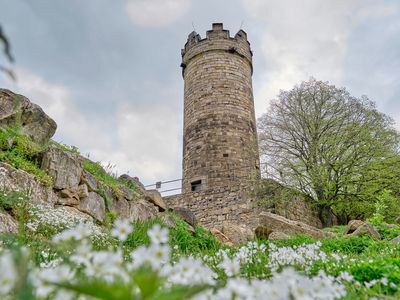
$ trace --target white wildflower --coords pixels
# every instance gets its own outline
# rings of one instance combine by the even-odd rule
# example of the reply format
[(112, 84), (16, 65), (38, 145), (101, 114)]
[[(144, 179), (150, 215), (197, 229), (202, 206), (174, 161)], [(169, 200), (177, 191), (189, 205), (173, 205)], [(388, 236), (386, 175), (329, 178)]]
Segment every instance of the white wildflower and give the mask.
[(132, 225), (129, 221), (128, 219), (117, 219), (114, 223), (114, 227), (111, 232), (112, 236), (116, 237), (117, 238), (122, 241), (125, 241), (129, 235), (133, 230), (133, 226)]
[(152, 243), (155, 244), (163, 244), (168, 242), (168, 229), (166, 228), (162, 228), (159, 224), (155, 224), (152, 228), (148, 230), (148, 235), (150, 238)]
[(5, 295), (9, 293), (13, 289), (16, 282), (18, 278), (17, 273), (17, 271), (14, 262), (13, 254), (7, 251), (3, 253), (0, 257), (0, 295)]

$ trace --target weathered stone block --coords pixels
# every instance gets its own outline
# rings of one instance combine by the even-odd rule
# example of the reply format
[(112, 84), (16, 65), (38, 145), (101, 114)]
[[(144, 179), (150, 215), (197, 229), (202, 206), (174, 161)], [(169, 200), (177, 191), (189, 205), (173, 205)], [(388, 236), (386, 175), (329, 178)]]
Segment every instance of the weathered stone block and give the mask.
[(158, 207), (159, 211), (162, 211), (160, 212), (167, 210), (167, 206), (158, 190), (146, 190), (145, 195), (145, 200), (153, 204)]
[(78, 156), (73, 153), (65, 152), (61, 150), (54, 146), (50, 146), (43, 154), (41, 168), (47, 171), (54, 179), (54, 188), (59, 189), (63, 189), (76, 190), (78, 187), (83, 169), (81, 161)]
[(31, 202), (36, 203), (43, 202), (53, 204), (57, 202), (57, 197), (51, 188), (46, 187), (36, 180), (36, 179), (33, 175), (29, 174), (24, 171), (16, 169), (9, 165), (5, 163), (0, 163), (0, 189), (24, 192), (29, 192)]
[(183, 207), (174, 207), (172, 211), (176, 214), (186, 222), (192, 226), (195, 227), (197, 223), (197, 220), (195, 216), (191, 210)]
[(13, 126), (17, 123), (21, 124), (23, 134), (30, 137), (35, 142), (41, 144), (45, 144), (55, 133), (57, 126), (54, 120), (44, 113), (44, 111), (37, 105), (31, 102), (26, 97), (14, 93), (5, 89), (0, 89), (0, 128), (4, 128)]
[(80, 202), (76, 209), (88, 214), (98, 221), (100, 222), (104, 222), (105, 216), (105, 205), (104, 200), (101, 196), (94, 192), (89, 192), (89, 193), (88, 197), (80, 199)]
[(8, 232), (13, 233), (17, 233), (18, 229), (18, 224), (16, 220), (11, 217), (8, 213), (0, 211), (0, 233), (6, 233)]
[(141, 220), (143, 221), (152, 219), (156, 217), (158, 212), (157, 208), (152, 204), (147, 202), (147, 201), (141, 199), (141, 200), (129, 202), (130, 206), (129, 211), (129, 219), (132, 221), (137, 220)]
[(80, 180), (82, 184), (86, 184), (89, 192), (93, 192), (97, 191), (98, 187), (97, 181), (95, 177), (91, 174), (85, 170), (83, 170), (81, 176), (81, 180)]
[(261, 226), (265, 227), (269, 230), (274, 231), (281, 232), (289, 235), (304, 234), (311, 236), (315, 238), (324, 238), (325, 236), (324, 232), (316, 228), (306, 224), (298, 221), (294, 221), (290, 220), (278, 215), (268, 212), (261, 212), (259, 216), (260, 216), (259, 221)]

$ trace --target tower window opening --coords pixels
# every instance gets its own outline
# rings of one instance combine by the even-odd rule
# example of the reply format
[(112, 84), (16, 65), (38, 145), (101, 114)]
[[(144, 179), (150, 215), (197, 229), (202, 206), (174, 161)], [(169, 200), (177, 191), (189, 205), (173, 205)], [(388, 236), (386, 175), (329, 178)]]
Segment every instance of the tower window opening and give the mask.
[(224, 157), (229, 157), (229, 154), (228, 153), (224, 153), (223, 156)]
[(197, 180), (192, 182), (191, 183), (191, 191), (194, 192), (199, 192), (201, 190), (201, 186), (202, 182), (201, 180)]

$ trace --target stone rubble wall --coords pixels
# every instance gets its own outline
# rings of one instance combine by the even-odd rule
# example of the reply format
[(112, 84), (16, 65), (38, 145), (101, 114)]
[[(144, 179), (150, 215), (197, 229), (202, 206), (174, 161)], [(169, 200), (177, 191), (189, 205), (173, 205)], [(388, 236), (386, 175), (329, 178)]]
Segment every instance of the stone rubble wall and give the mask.
[(291, 198), (289, 202), (283, 203), (276, 203), (274, 210), (275, 213), (293, 221), (299, 221), (318, 228), (322, 228), (322, 223), (319, 217), (319, 212), (317, 208), (312, 205), (312, 203), (303, 197), (296, 195)]
[(195, 215), (200, 224), (208, 229), (221, 227), (225, 223), (244, 224), (251, 228), (255, 228), (258, 223), (258, 211), (254, 200), (247, 196), (245, 191), (238, 188), (220, 188), (217, 190), (207, 190), (207, 191), (169, 196), (164, 197), (164, 200), (168, 206), (172, 208), (177, 207), (184, 207), (190, 209)]

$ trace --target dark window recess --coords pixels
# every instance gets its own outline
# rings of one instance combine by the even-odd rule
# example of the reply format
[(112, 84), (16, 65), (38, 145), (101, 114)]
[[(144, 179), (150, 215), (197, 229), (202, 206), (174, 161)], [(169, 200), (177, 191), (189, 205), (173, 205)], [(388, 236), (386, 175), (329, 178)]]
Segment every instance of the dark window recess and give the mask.
[(223, 156), (224, 157), (228, 157), (230, 155), (228, 153), (224, 153)]
[(191, 191), (196, 192), (197, 192), (201, 190), (201, 180), (197, 180), (192, 182), (191, 183)]

